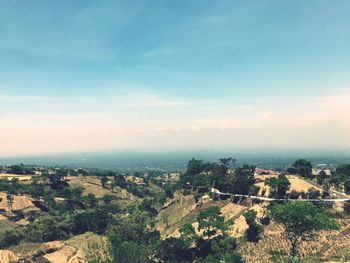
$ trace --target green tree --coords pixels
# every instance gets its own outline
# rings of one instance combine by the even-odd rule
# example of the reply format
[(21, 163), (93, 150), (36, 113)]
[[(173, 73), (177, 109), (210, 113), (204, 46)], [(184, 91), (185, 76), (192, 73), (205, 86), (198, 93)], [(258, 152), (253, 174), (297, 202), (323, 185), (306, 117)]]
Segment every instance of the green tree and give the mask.
[(9, 206), (11, 209), (13, 204), (14, 198), (14, 196), (10, 194), (7, 194), (6, 197), (8, 206)]
[(129, 263), (144, 263), (149, 262), (150, 257), (156, 254), (155, 247), (160, 238), (159, 232), (150, 230), (150, 221), (149, 214), (145, 212), (141, 212), (133, 210), (129, 216), (122, 216), (120, 215), (116, 216), (108, 234), (108, 238), (111, 243), (112, 249), (112, 253), (114, 262)]
[(187, 224), (182, 225), (179, 230), (179, 231), (181, 235), (181, 239), (189, 246), (191, 246), (193, 242), (194, 242), (197, 240), (198, 236), (197, 236), (194, 228), (191, 223), (187, 223)]
[(32, 223), (27, 226), (24, 232), (25, 238), (27, 241), (34, 242), (45, 242), (57, 240), (62, 240), (68, 237), (70, 232), (70, 228), (69, 224), (65, 219), (63, 215), (56, 217), (46, 214), (37, 219)]
[(312, 166), (311, 161), (304, 159), (298, 159), (300, 160), (296, 160), (294, 164), (292, 165), (296, 170), (296, 171), (301, 177), (310, 178), (311, 178), (312, 174)]
[(72, 220), (72, 224), (71, 228), (73, 233), (76, 234), (80, 234), (84, 233), (88, 231), (91, 231), (98, 234), (104, 234), (108, 227), (111, 220), (110, 216), (108, 215), (108, 211), (104, 210), (96, 209), (92, 209), (94, 210), (90, 210), (79, 213), (75, 215), (74, 216)]
[(8, 193), (13, 194), (18, 194), (19, 190), (20, 190), (21, 186), (19, 182), (19, 179), (17, 178), (12, 178), (10, 184), (11, 185), (9, 191), (8, 189)]
[(41, 184), (38, 183), (37, 180), (33, 180), (30, 186), (29, 195), (30, 195), (35, 198), (40, 198), (38, 197), (44, 196), (45, 192), (45, 185)]
[(106, 188), (106, 185), (109, 180), (108, 177), (104, 176), (101, 176), (100, 178), (101, 184), (103, 188)]
[(189, 175), (195, 175), (200, 173), (204, 171), (209, 165), (208, 163), (205, 163), (201, 160), (197, 160), (193, 158), (194, 159), (190, 160), (187, 166), (186, 174)]
[(174, 263), (181, 262), (193, 262), (193, 249), (182, 239), (171, 237), (170, 237), (161, 242), (159, 247), (157, 249), (157, 258), (161, 260), (164, 262)]
[(290, 183), (286, 176), (283, 174), (281, 174), (277, 177), (279, 178), (272, 177), (267, 179), (265, 182), (266, 185), (270, 186), (272, 192), (274, 197), (281, 198), (285, 198), (286, 193), (290, 188)]
[(102, 197), (102, 201), (107, 205), (111, 203), (115, 198), (115, 196), (111, 195), (105, 195)]
[(350, 194), (350, 178), (349, 178), (345, 180), (344, 185), (344, 189), (346, 194)]
[(127, 183), (124, 176), (123, 175), (118, 173), (119, 174), (114, 175), (114, 185), (116, 186), (120, 186), (121, 188), (125, 188), (127, 185)]
[(175, 184), (166, 184), (164, 187), (165, 194), (167, 198), (173, 198), (175, 192), (177, 188), (177, 185)]
[(260, 235), (262, 227), (256, 222), (256, 220), (257, 212), (253, 210), (246, 211), (243, 215), (245, 218), (248, 225), (248, 228), (246, 232), (247, 240), (250, 242), (258, 242), (259, 238), (260, 240)]
[(239, 253), (235, 252), (233, 253), (229, 253), (225, 255), (224, 260), (225, 263), (242, 263), (245, 261), (242, 258), (242, 257)]
[(234, 167), (234, 163), (235, 164), (237, 160), (235, 158), (229, 157), (227, 158), (220, 158), (219, 160), (221, 164), (229, 168), (232, 164)]
[(330, 184), (331, 184), (337, 189), (339, 189), (342, 183), (341, 176), (339, 175), (332, 175), (329, 180)]
[(187, 187), (195, 185), (194, 184), (195, 179), (199, 179), (204, 177), (202, 176), (198, 177), (209, 165), (209, 163), (205, 163), (201, 160), (197, 160), (193, 158), (192, 161), (191, 159), (187, 165), (187, 167), (186, 171), (181, 177), (181, 182), (184, 187)]
[(307, 195), (309, 199), (318, 199), (320, 196), (320, 191), (313, 187), (312, 187), (308, 189)]
[(9, 167), (8, 173), (13, 174), (21, 175), (26, 173), (24, 173), (23, 165), (13, 165)]
[(220, 208), (217, 206), (212, 206), (207, 209), (208, 210), (202, 211), (200, 212), (197, 218), (198, 222), (198, 229), (199, 231), (203, 230), (203, 236), (205, 236), (209, 238), (214, 235), (219, 231), (224, 231), (225, 229), (224, 218), (221, 214)]
[(48, 207), (46, 208), (52, 209), (56, 206), (56, 202), (54, 196), (52, 195), (46, 195), (44, 201), (45, 199), (45, 205)]
[(342, 181), (344, 181), (348, 178), (350, 178), (350, 164), (342, 164), (344, 165), (339, 165), (336, 170), (336, 173), (340, 176)]
[(323, 182), (323, 187), (322, 198), (328, 198), (330, 195), (329, 190), (330, 192), (330, 181), (329, 179), (325, 179)]
[(228, 168), (227, 166), (222, 164), (213, 163), (209, 165), (210, 166), (206, 169), (210, 172), (210, 185), (214, 186), (214, 187), (219, 189), (222, 191), (229, 191), (230, 189), (230, 182), (228, 179), (227, 174)]
[(18, 231), (12, 230), (7, 230), (4, 232), (0, 233), (0, 249), (2, 249), (10, 246), (14, 246), (18, 244), (23, 237)]
[(98, 202), (98, 201), (95, 195), (91, 193), (88, 194), (88, 195), (84, 197), (84, 202), (91, 208), (93, 208), (97, 206)]
[(336, 220), (332, 218), (327, 212), (322, 209), (315, 206), (311, 203), (307, 202), (292, 202), (288, 203), (278, 204), (273, 204), (268, 207), (268, 215), (277, 222), (283, 225), (285, 229), (284, 233), (286, 237), (291, 243), (291, 254), (293, 257), (297, 256), (297, 248), (298, 244), (301, 240), (305, 240), (306, 238), (316, 234), (318, 231), (325, 230), (331, 230), (338, 229), (339, 226)]
[[(235, 252), (237, 246), (235, 240), (226, 234), (227, 225), (224, 221), (224, 219), (221, 215), (220, 208), (216, 206), (212, 206), (207, 209), (199, 213), (197, 217), (197, 220), (199, 224), (198, 229), (200, 235), (197, 235), (195, 230), (191, 223), (188, 223), (180, 227), (181, 241), (171, 240), (171, 245), (167, 244), (169, 253), (171, 256), (173, 252), (169, 251), (172, 246), (178, 255), (182, 252), (182, 256), (187, 258), (178, 259), (180, 256), (177, 256), (177, 261), (165, 261), (169, 262), (242, 262), (240, 255)], [(172, 256), (173, 260), (174, 256)]]
[(67, 171), (61, 169), (57, 171), (56, 172), (56, 173), (49, 174), (45, 174), (45, 177), (47, 177), (49, 181), (51, 188), (58, 190), (62, 190), (67, 184), (64, 179), (64, 177), (68, 175)]
[(324, 181), (327, 177), (327, 175), (325, 171), (323, 170), (321, 171), (320, 171), (317, 177), (317, 183), (321, 185), (322, 185)]
[(235, 170), (235, 174), (233, 179), (232, 192), (236, 194), (249, 194), (255, 182), (254, 174), (255, 172), (255, 166), (249, 165), (242, 165), (244, 166), (238, 168)]

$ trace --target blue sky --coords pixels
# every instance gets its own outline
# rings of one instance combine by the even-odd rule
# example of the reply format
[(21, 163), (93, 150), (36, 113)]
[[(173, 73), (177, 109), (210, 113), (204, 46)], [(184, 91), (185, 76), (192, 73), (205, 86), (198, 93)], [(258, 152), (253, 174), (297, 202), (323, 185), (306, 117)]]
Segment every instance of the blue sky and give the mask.
[[(350, 30), (350, 1), (206, 1), (167, 1), (162, 0), (116, 1), (0, 1), (0, 117), (7, 128), (0, 133), (0, 139), (6, 146), (0, 154), (7, 155), (62, 151), (114, 149), (160, 149), (254, 147), (347, 148), (350, 144), (345, 134), (349, 131), (346, 109), (350, 91)], [(331, 133), (320, 134), (312, 143), (302, 139), (326, 127)], [(293, 124), (283, 139), (281, 134), (288, 123)], [(233, 139), (244, 134), (250, 134), (245, 141)], [(16, 123), (28, 122), (24, 132)], [(75, 134), (77, 129), (86, 135)], [(157, 139), (152, 138), (154, 133), (159, 133)], [(51, 141), (68, 142), (63, 145)], [(225, 133), (218, 136), (217, 129)], [(277, 130), (276, 134), (266, 131)]]

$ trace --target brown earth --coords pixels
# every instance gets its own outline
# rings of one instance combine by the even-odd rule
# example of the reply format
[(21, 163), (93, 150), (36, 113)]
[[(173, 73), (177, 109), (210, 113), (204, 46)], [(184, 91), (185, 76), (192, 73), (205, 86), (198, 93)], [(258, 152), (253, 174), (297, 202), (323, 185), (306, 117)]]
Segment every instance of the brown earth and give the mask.
[(101, 198), (105, 195), (113, 195), (117, 197), (120, 201), (124, 201), (130, 203), (138, 200), (140, 198), (138, 198), (130, 193), (126, 190), (119, 187), (116, 187), (112, 190), (110, 187), (106, 188), (102, 187), (100, 180), (97, 176), (79, 177), (74, 176), (70, 176), (69, 178), (68, 176), (68, 184), (72, 187), (80, 187), (84, 188), (82, 195), (87, 195), (90, 193), (94, 194), (97, 198)]
[(2, 192), (0, 192), (0, 209), (7, 211), (18, 211), (20, 210), (25, 212), (34, 211), (40, 211), (40, 209), (36, 207), (33, 203), (33, 199), (27, 196), (22, 196), (14, 195), (12, 205), (8, 204), (7, 194)]
[[(299, 252), (303, 262), (324, 262), (332, 258), (337, 258), (340, 260), (349, 260), (350, 257), (346, 259), (347, 248), (350, 248), (350, 237), (349, 233), (350, 229), (350, 222), (350, 219), (340, 220), (342, 227), (340, 231), (330, 231), (328, 232), (324, 231), (311, 240), (301, 242)], [(290, 248), (290, 243), (284, 238), (283, 234), (284, 230), (283, 227), (274, 223), (272, 223), (264, 229), (261, 240), (257, 243), (253, 243), (245, 242), (239, 247), (239, 251), (245, 259), (247, 263), (264, 262), (273, 262), (272, 255), (274, 251), (278, 251), (288, 255)]]
[[(295, 191), (301, 193), (301, 192), (305, 192), (305, 193), (311, 188), (315, 188), (321, 192), (322, 192), (322, 188), (314, 185), (304, 180), (297, 176), (293, 175), (287, 175), (288, 180), (291, 184), (290, 191), (287, 192)], [(259, 193), (258, 195), (262, 195), (262, 192), (265, 192), (264, 197), (268, 197), (270, 193), (270, 187), (265, 185), (265, 179), (273, 177), (277, 177), (277, 175), (271, 175), (261, 176), (255, 176), (256, 180), (257, 178), (258, 183), (254, 184), (260, 188)]]
[(32, 176), (25, 175), (21, 175), (9, 174), (0, 173), (0, 179), (14, 180), (12, 179), (16, 178), (20, 181), (30, 181), (32, 178)]
[[(0, 250), (0, 262), (8, 263), (33, 262), (31, 263), (40, 262), (65, 263), (86, 263), (87, 261), (89, 250), (92, 246), (91, 244), (98, 244), (100, 248), (102, 244), (106, 244), (106, 238), (92, 233), (87, 233), (75, 236), (65, 241), (56, 241), (39, 244), (22, 244), (13, 248), (10, 250)], [(100, 251), (96, 252), (100, 254)]]
[(6, 250), (0, 250), (0, 262), (3, 263), (10, 263), (14, 262), (18, 260), (18, 258), (12, 251)]

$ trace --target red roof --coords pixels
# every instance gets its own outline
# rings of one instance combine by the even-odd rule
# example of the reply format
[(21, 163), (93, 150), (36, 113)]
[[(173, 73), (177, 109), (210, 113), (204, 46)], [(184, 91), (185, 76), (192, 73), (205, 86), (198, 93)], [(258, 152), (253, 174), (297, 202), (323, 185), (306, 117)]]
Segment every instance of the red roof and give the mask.
[(275, 174), (275, 171), (271, 170), (265, 170), (259, 169), (254, 172), (259, 175), (264, 174)]

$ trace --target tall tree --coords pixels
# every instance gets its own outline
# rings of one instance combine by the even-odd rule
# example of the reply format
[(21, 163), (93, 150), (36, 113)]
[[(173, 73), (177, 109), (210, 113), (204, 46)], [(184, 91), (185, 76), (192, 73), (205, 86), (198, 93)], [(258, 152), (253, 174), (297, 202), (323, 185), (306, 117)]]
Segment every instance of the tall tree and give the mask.
[(68, 175), (67, 171), (61, 169), (53, 173), (49, 174), (45, 174), (45, 177), (47, 177), (49, 181), (51, 188), (58, 190), (59, 189), (63, 189), (67, 184), (64, 179), (64, 177)]
[(327, 175), (325, 171), (323, 170), (321, 170), (318, 175), (317, 178), (317, 183), (321, 185), (322, 185), (324, 181), (327, 177)]
[(235, 158), (229, 157), (227, 158), (220, 158), (219, 160), (221, 164), (229, 168), (229, 167), (234, 166), (237, 160)]
[(336, 170), (337, 174), (341, 175), (344, 178), (350, 178), (350, 164), (342, 164), (344, 165), (339, 165)]
[(350, 178), (349, 178), (345, 180), (344, 185), (344, 189), (346, 194), (350, 194)]
[(297, 173), (302, 177), (311, 178), (312, 174), (312, 166), (311, 161), (304, 159), (299, 159), (295, 161), (295, 162), (292, 166), (295, 168)]
[(210, 165), (209, 163), (205, 163), (201, 160), (197, 160), (193, 158), (193, 159), (189, 161), (186, 172), (181, 176), (181, 181), (183, 186), (186, 187), (206, 186), (206, 187), (210, 186), (210, 184), (209, 177), (205, 177), (200, 174), (205, 171), (209, 166)]
[(233, 179), (232, 192), (236, 194), (249, 194), (255, 182), (254, 174), (255, 172), (255, 166), (249, 165), (242, 165), (244, 166), (238, 168), (235, 170), (235, 174)]
[(101, 176), (100, 179), (101, 184), (103, 188), (106, 188), (106, 185), (109, 180), (107, 176)]
[(292, 203), (273, 204), (268, 207), (268, 215), (277, 222), (283, 225), (285, 229), (284, 233), (286, 237), (291, 243), (291, 253), (292, 257), (297, 256), (297, 248), (298, 244), (301, 240), (305, 240), (306, 238), (316, 234), (318, 231), (325, 230), (331, 230), (338, 229), (339, 226), (336, 220), (332, 218), (327, 212), (322, 209), (315, 206), (311, 203), (307, 202), (290, 202)]
[(14, 199), (13, 195), (9, 194), (7, 194), (6, 197), (8, 206), (11, 208), (12, 208), (13, 203)]
[(208, 163), (205, 163), (201, 160), (197, 160), (193, 158), (194, 159), (190, 160), (187, 166), (186, 174), (189, 175), (195, 175), (200, 173), (204, 171), (209, 165)]
[(203, 235), (209, 238), (216, 234), (218, 231), (222, 231), (225, 230), (224, 218), (221, 214), (220, 209), (218, 206), (212, 206), (207, 209), (208, 210), (202, 211), (200, 212), (197, 218), (198, 220), (198, 231), (202, 230), (203, 231)]
[(279, 178), (271, 177), (273, 178), (268, 178), (265, 182), (266, 185), (270, 186), (273, 196), (279, 198), (284, 198), (286, 194), (286, 192), (290, 189), (290, 185), (291, 185), (288, 179), (284, 174), (281, 174), (277, 177)]
[(259, 238), (260, 240), (261, 226), (256, 221), (257, 212), (253, 210), (246, 211), (243, 215), (245, 218), (248, 225), (248, 228), (246, 232), (247, 240), (250, 242), (258, 242)]

